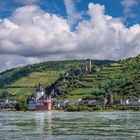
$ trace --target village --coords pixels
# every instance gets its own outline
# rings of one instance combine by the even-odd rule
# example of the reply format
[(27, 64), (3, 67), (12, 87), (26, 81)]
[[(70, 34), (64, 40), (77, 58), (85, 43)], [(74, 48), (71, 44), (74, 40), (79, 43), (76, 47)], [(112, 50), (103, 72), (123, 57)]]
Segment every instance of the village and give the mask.
[(40, 83), (37, 89), (36, 88), (35, 96), (30, 98), (28, 104), (28, 108), (30, 111), (37, 110), (45, 110), (50, 111), (54, 109), (55, 110), (62, 110), (70, 106), (75, 106), (86, 105), (90, 105), (97, 106), (95, 105), (108, 106), (119, 105), (124, 106), (128, 106), (130, 109), (140, 105), (140, 99), (135, 99), (117, 100), (113, 100), (113, 96), (114, 95), (110, 94), (103, 100), (81, 100), (83, 99), (75, 100), (70, 100), (72, 101), (66, 100), (58, 100), (54, 98), (48, 97), (46, 99), (46, 96), (44, 90), (41, 85)]
[[(35, 91), (34, 96), (30, 97), (27, 102), (28, 110), (31, 111), (36, 111), (40, 110), (44, 111), (59, 110), (63, 110), (68, 107), (71, 106), (79, 106), (88, 105), (93, 107), (98, 105), (102, 106), (106, 107), (104, 106), (110, 107), (116, 105), (122, 106), (126, 106), (130, 109), (132, 109), (140, 105), (140, 99), (135, 99), (117, 100), (113, 100), (113, 96), (114, 95), (110, 94), (103, 100), (81, 100), (83, 99), (75, 100), (70, 100), (72, 101), (66, 100), (58, 100), (54, 98), (48, 97), (47, 98), (44, 90), (41, 84), (39, 84)], [(15, 100), (11, 101), (7, 99), (5, 101), (1, 102), (0, 103), (0, 110), (14, 109), (17, 104), (17, 101)]]

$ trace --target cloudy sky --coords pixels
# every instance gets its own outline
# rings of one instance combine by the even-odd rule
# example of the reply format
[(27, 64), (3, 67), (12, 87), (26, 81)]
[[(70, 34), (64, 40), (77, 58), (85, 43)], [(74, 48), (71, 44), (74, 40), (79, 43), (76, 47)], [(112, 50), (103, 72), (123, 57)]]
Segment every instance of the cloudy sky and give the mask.
[(45, 61), (49, 60), (72, 59), (81, 59), (85, 58), (98, 59), (109, 59), (116, 60), (123, 59), (129, 57), (133, 57), (140, 54), (140, 0), (0, 0), (0, 71), (1, 71), (17, 66)]

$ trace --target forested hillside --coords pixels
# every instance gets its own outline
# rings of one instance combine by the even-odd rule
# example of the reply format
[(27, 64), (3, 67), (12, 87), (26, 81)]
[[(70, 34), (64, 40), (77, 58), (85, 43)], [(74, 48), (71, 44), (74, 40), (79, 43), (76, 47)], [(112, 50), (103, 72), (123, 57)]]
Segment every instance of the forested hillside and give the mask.
[[(58, 98), (59, 99), (67, 99), (71, 100), (80, 99), (94, 99), (98, 100), (102, 99), (108, 95), (109, 93), (113, 94), (114, 99), (131, 98), (135, 98), (140, 97), (140, 56), (134, 58), (130, 58), (118, 62), (105, 60), (103, 61), (96, 60), (92, 60), (92, 69), (91, 73), (81, 73), (83, 65), (85, 64), (85, 60), (78, 60), (56, 61), (52, 61), (40, 63), (12, 69), (4, 72), (0, 73), (0, 85), (2, 86), (6, 85), (17, 86), (36, 86), (39, 82), (43, 83), (44, 87), (46, 87), (46, 93)], [(18, 89), (6, 89), (10, 94), (14, 94), (22, 96), (28, 96), (34, 93), (34, 89)], [(0, 94), (4, 92), (4, 90), (0, 90)], [(67, 73), (70, 74), (67, 76), (63, 76)]]
[(93, 71), (89, 74), (72, 74), (68, 76), (62, 81), (58, 81), (54, 87), (53, 88), (55, 89), (54, 96), (56, 96), (60, 99), (68, 99), (70, 100), (83, 98), (81, 99), (102, 99), (108, 95), (109, 93), (113, 94), (114, 99), (136, 98), (140, 97), (140, 56), (137, 56), (137, 57), (124, 60), (117, 63), (109, 64), (111, 65), (102, 66), (97, 69), (97, 67), (94, 67)]
[[(84, 60), (68, 60), (64, 61), (52, 61), (44, 62), (36, 64), (29, 65), (25, 66), (12, 69), (5, 71), (1, 73), (0, 74), (0, 86), (7, 85), (8, 85), (23, 77), (28, 75), (33, 72), (38, 72), (55, 71), (66, 71), (70, 70), (71, 67), (80, 66), (86, 61)], [(92, 63), (94, 63), (98, 66), (105, 65), (115, 62), (114, 61), (102, 60), (103, 61), (97, 60), (92, 60)]]

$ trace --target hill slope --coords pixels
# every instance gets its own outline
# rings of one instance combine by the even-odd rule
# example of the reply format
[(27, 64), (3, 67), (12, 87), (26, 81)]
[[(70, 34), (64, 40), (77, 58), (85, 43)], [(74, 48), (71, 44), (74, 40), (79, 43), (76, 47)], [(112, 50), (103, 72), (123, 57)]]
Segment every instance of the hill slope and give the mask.
[[(31, 65), (23, 66), (25, 67), (20, 67), (5, 71), (5, 72), (0, 73), (0, 86), (8, 85), (15, 86), (35, 86), (39, 83), (41, 83), (45, 86), (44, 87), (49, 86), (53, 83), (58, 79), (59, 79), (60, 75), (63, 75), (64, 73), (64, 72), (68, 71), (73, 67), (79, 66), (79, 67), (85, 63), (85, 60), (69, 60), (65, 61), (53, 61), (45, 62)], [(32, 94), (34, 93), (35, 89), (31, 88), (11, 88), (7, 89), (2, 89), (0, 90), (0, 94), (3, 93), (7, 93), (7, 92), (11, 94), (16, 94), (16, 98), (18, 97), (31, 95)], [(96, 64), (98, 66), (106, 65), (112, 63), (114, 63), (114, 61), (110, 61), (106, 60), (100, 61), (96, 60), (92, 60), (92, 63)]]
[(115, 99), (130, 98), (140, 98), (140, 56), (137, 56), (137, 57), (124, 60), (117, 63), (114, 63), (107, 66), (101, 67), (95, 72), (88, 74), (75, 75), (75, 74), (70, 75), (65, 78), (65, 81), (58, 81), (54, 87), (55, 91), (54, 95), (56, 96), (57, 94), (57, 98), (62, 99), (68, 99), (70, 100), (82, 98), (85, 99), (103, 99), (107, 94), (112, 93)]
[[(1, 73), (0, 74), (0, 86), (4, 85), (8, 85), (23, 77), (28, 75), (33, 72), (38, 72), (55, 71), (68, 71), (73, 65), (73, 67), (78, 66), (80, 66), (84, 64), (85, 60), (66, 60), (64, 61), (51, 61), (39, 63), (25, 66), (11, 69), (3, 72)], [(106, 65), (112, 63), (116, 61), (102, 60), (92, 60), (92, 63), (96, 64), (98, 66)]]
[[(77, 74), (71, 73), (68, 77), (63, 77), (64, 73), (72, 71), (77, 67), (81, 67), (85, 62), (85, 60), (80, 60), (58, 61), (54, 61), (39, 63), (40, 64), (29, 65), (13, 69), (0, 73), (0, 86), (6, 85), (17, 86), (36, 86), (40, 81), (46, 88), (46, 94), (51, 94), (59, 99), (68, 99), (72, 100), (81, 98), (86, 99), (103, 99), (107, 94), (112, 93), (114, 98), (118, 99), (127, 98), (140, 98), (140, 56), (124, 60), (119, 62), (109, 61), (102, 61), (92, 60), (92, 64), (96, 64), (93, 70), (90, 74)], [(34, 93), (35, 89), (21, 88), (14, 89), (10, 88), (12, 89), (7, 89), (8, 93), (15, 94), (17, 95), (12, 98), (17, 98), (22, 96), (26, 97)], [(6, 92), (4, 90), (0, 90), (0, 93)]]
[[(54, 82), (60, 77), (60, 73), (61, 73), (60, 71), (56, 72), (58, 71), (48, 71), (46, 72), (33, 72), (30, 74), (21, 78), (10, 84), (10, 86), (30, 86), (35, 87), (39, 84), (37, 83), (42, 83), (42, 84), (44, 87), (49, 86)], [(2, 89), (1, 88), (0, 93), (6, 92), (6, 91), (10, 94), (16, 94), (17, 97), (16, 98), (24, 96), (28, 96), (33, 94), (35, 92), (35, 88), (9, 88), (7, 89)]]

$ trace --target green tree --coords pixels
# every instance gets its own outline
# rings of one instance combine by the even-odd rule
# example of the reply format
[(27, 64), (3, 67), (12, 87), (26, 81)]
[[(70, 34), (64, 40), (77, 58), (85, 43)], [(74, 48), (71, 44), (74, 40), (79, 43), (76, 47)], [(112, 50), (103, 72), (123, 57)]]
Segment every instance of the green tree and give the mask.
[(26, 111), (27, 109), (27, 99), (23, 97), (17, 100), (17, 102), (18, 102), (16, 106), (16, 110), (19, 111)]

